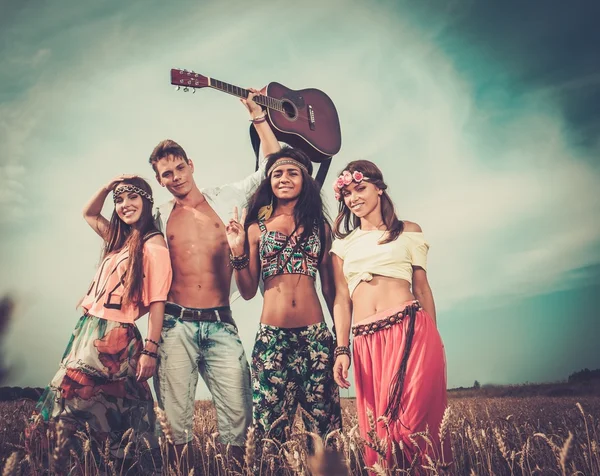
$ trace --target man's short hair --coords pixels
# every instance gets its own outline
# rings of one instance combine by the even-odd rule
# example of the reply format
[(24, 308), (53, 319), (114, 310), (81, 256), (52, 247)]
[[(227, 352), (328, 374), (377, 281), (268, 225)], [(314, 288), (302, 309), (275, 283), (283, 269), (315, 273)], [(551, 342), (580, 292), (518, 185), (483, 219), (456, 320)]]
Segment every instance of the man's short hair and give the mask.
[(149, 162), (152, 166), (155, 173), (159, 173), (156, 168), (156, 163), (160, 160), (171, 155), (175, 157), (183, 159), (187, 163), (189, 163), (189, 160), (183, 148), (179, 144), (172, 140), (167, 139), (162, 141), (155, 147), (150, 156)]

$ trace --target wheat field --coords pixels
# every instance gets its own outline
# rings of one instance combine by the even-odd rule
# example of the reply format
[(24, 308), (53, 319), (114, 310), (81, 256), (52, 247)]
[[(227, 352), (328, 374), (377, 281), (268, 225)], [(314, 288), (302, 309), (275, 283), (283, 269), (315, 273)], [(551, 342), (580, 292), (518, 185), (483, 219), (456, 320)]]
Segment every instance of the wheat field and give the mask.
[[(359, 435), (353, 399), (343, 399), (344, 431), (331, 433), (324, 442), (303, 428), (299, 417), (287, 443), (266, 441), (268, 450), (259, 462), (253, 460), (255, 443), (251, 433), (244, 463), (240, 466), (235, 464), (230, 449), (219, 444), (214, 410), (210, 402), (196, 402), (193, 442), (185, 448), (180, 459), (168, 467), (168, 423), (163, 421), (165, 432), (160, 439), (160, 447), (152, 461), (155, 474), (234, 475), (346, 475), (387, 474), (519, 475), (600, 475), (600, 396), (564, 397), (489, 398), (481, 397), (449, 398), (449, 406), (440, 432), (450, 439), (453, 451), (453, 462), (427, 460), (425, 464), (418, 463), (387, 469), (380, 465), (366, 469), (362, 460), (364, 442)], [(51, 443), (44, 451), (39, 446), (26, 444), (23, 429), (34, 405), (34, 401), (23, 400), (12, 402), (0, 402), (0, 466), (3, 476), (22, 474), (117, 475), (148, 474), (148, 470), (141, 470), (138, 460), (139, 450), (129, 444), (131, 435), (125, 435), (122, 444), (126, 459), (112, 459), (108, 451), (99, 450), (94, 457), (85, 431), (74, 435), (83, 451), (77, 452), (70, 448), (60, 426), (45, 429)], [(314, 453), (309, 456), (307, 439), (312, 439)], [(414, 439), (422, 438), (426, 441), (428, 435), (416, 435)], [(185, 464), (190, 464), (191, 471), (183, 470)]]

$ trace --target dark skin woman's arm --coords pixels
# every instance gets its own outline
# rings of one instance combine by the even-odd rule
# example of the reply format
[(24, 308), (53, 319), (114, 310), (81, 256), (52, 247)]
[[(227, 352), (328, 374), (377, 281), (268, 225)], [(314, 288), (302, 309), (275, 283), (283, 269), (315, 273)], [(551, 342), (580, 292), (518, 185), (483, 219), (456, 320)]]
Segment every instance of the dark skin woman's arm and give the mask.
[(227, 237), (231, 252), (234, 257), (239, 257), (247, 253), (249, 261), (248, 266), (239, 270), (234, 268), (234, 277), (240, 293), (245, 300), (249, 300), (256, 294), (260, 277), (260, 264), (258, 251), (260, 236), (260, 231), (256, 222), (249, 226), (247, 234), (244, 228), (244, 224), (246, 216), (246, 209), (242, 209), (242, 217), (238, 220), (238, 211), (236, 206), (234, 212), (234, 217), (229, 223), (226, 228)]
[(331, 231), (329, 226), (325, 225), (325, 247), (323, 257), (319, 266), (319, 271), (322, 293), (332, 319), (334, 315), (334, 305), (336, 293), (331, 256), (329, 252), (331, 248)]

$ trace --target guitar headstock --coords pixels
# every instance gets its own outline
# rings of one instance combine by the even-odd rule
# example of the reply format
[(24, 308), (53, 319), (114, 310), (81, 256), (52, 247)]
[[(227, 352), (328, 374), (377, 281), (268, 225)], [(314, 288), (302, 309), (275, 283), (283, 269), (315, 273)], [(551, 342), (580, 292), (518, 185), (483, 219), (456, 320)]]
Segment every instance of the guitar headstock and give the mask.
[(178, 69), (171, 69), (171, 84), (177, 86), (185, 88), (198, 88), (209, 87), (209, 78), (208, 78), (196, 72)]

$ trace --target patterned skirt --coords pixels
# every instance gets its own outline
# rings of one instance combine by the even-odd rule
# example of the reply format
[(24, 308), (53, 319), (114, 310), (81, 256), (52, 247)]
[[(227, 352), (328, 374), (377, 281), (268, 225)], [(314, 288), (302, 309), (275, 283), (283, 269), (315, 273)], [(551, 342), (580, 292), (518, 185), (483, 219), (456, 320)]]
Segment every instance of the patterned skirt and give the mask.
[(89, 426), (90, 436), (100, 448), (105, 448), (107, 438), (113, 456), (123, 457), (123, 435), (130, 429), (128, 441), (135, 440), (147, 448), (157, 446), (154, 434), (155, 422), (154, 403), (148, 383), (136, 381), (136, 367), (144, 343), (136, 325), (107, 320), (84, 314), (76, 326), (62, 358), (59, 369), (36, 405), (35, 417), (38, 413), (44, 422), (52, 421), (61, 422), (69, 429), (86, 431)]

